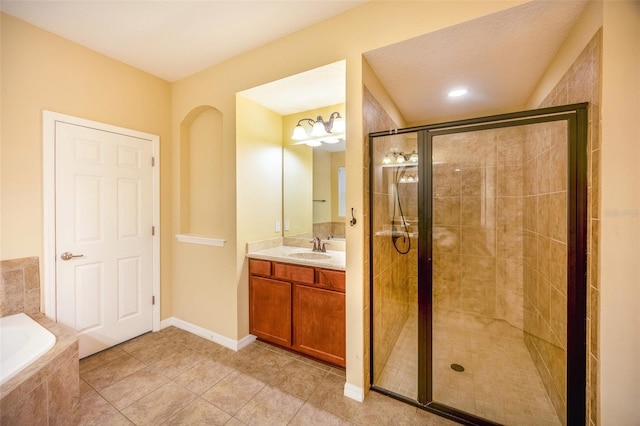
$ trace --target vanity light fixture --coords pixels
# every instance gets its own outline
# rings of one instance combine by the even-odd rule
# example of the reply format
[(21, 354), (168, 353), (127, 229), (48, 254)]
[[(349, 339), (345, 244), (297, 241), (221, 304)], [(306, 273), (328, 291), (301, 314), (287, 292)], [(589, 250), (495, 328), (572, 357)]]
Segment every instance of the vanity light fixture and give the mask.
[(418, 155), (414, 149), (410, 154), (406, 154), (403, 152), (392, 149), (390, 152), (386, 153), (382, 160), (382, 164), (386, 166), (393, 166), (402, 165), (406, 163), (413, 164), (418, 164)]
[[(339, 112), (332, 112), (326, 122), (320, 115), (314, 120), (310, 118), (306, 118), (300, 119), (295, 127), (291, 139), (298, 141), (307, 141), (306, 144), (310, 146), (319, 146), (322, 142), (330, 144), (339, 142), (340, 138), (345, 130), (345, 123)], [(312, 127), (308, 135), (301, 123), (306, 123)], [(308, 139), (318, 139), (312, 141)]]
[(413, 174), (405, 175), (403, 174), (401, 178), (399, 179), (399, 183), (413, 183), (418, 182), (418, 178), (419, 179), (417, 175), (411, 175)]

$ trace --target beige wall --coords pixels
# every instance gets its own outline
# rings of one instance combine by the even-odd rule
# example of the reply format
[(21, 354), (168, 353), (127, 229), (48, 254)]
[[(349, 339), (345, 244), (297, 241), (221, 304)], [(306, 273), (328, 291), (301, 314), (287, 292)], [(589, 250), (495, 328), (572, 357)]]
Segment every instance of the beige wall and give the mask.
[(640, 294), (640, 192), (640, 63), (640, 2), (603, 2), (602, 114), (601, 128), (602, 148), (600, 167), (601, 201), (599, 212), (601, 219), (601, 261), (598, 275), (600, 280), (600, 329), (601, 413), (602, 425), (640, 424), (640, 411), (637, 406), (640, 394)]
[(283, 146), (283, 195), (282, 199), (283, 209), (283, 219), (289, 223), (289, 229), (284, 231), (284, 236), (292, 236), (311, 237), (313, 218), (313, 176), (310, 172), (313, 168), (314, 157), (312, 148), (304, 145)]
[(339, 216), (339, 187), (338, 172), (341, 167), (345, 167), (345, 152), (333, 152), (331, 155), (331, 169), (330, 173), (331, 187), (331, 198), (332, 202), (331, 221), (339, 224), (344, 222), (346, 216)]
[(170, 106), (171, 100), (170, 83), (61, 38), (10, 16), (1, 14), (2, 109), (1, 114), (1, 189), (0, 260), (36, 256), (42, 259), (43, 251), (42, 110), (48, 110), (145, 132), (160, 136), (161, 174), (161, 317), (165, 318), (171, 314), (171, 183)]

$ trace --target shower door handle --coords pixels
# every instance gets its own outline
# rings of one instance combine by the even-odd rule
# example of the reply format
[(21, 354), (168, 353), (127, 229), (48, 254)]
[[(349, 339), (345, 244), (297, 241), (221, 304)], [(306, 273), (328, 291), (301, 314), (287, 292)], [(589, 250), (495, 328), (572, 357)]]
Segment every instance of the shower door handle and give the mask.
[(70, 260), (74, 258), (79, 258), (84, 256), (83, 254), (79, 254), (75, 255), (69, 252), (65, 252), (60, 255), (62, 260), (66, 261)]

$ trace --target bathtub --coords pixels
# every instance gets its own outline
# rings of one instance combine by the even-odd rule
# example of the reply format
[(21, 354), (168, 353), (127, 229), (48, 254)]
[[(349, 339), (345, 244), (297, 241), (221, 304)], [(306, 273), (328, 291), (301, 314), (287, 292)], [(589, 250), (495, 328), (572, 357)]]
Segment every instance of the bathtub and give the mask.
[(21, 313), (0, 318), (0, 386), (13, 377), (23, 369), (35, 361), (53, 347), (56, 341), (56, 337), (49, 331), (24, 313)]

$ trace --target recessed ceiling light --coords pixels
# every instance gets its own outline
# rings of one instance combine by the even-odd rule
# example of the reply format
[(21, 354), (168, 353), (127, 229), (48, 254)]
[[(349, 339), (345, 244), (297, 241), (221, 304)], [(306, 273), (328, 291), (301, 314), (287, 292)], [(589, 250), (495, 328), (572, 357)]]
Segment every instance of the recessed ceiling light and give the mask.
[(454, 89), (448, 92), (448, 96), (451, 97), (459, 97), (464, 95), (467, 93), (467, 89), (465, 88), (456, 88), (458, 89)]

